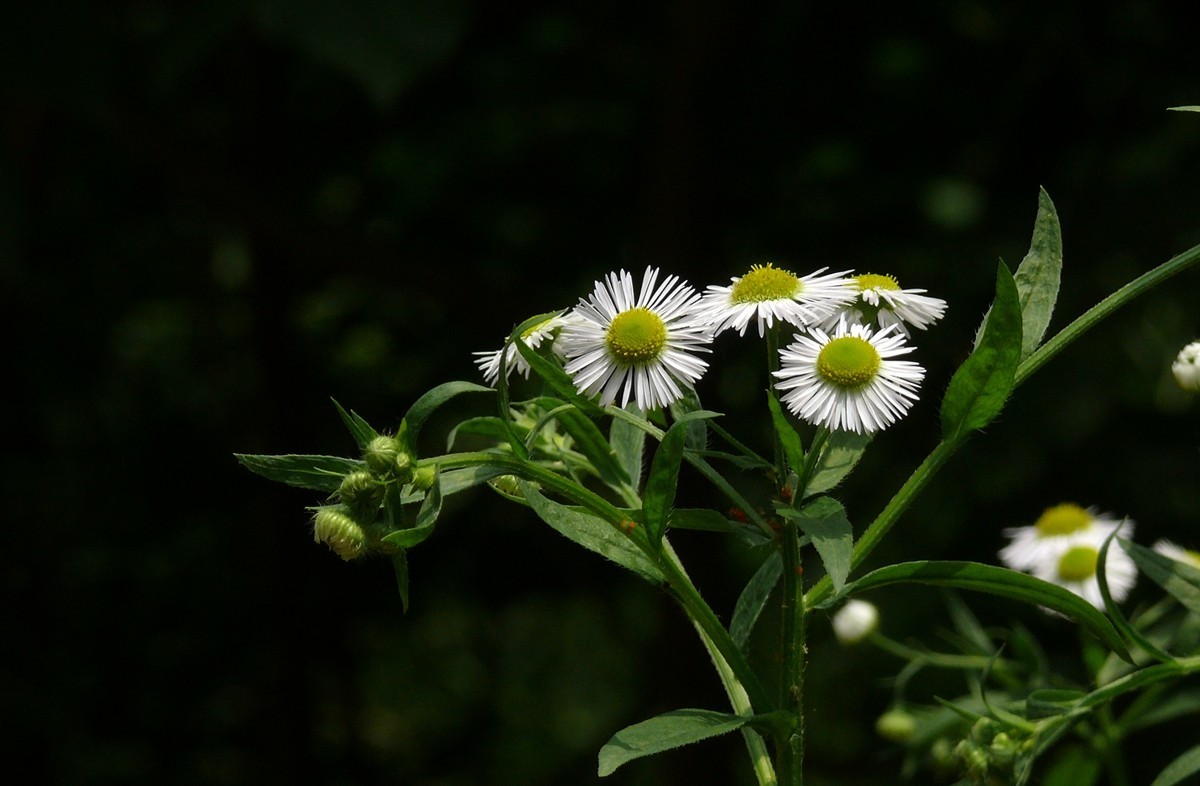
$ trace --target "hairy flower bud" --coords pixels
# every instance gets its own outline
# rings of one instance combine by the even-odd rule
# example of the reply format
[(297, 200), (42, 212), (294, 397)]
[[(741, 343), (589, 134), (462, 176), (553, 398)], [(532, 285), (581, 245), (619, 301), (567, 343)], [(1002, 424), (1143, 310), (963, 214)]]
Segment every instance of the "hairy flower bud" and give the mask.
[(365, 515), (372, 514), (382, 500), (383, 494), (383, 489), (369, 472), (362, 471), (348, 473), (343, 479), (339, 487), (338, 494), (342, 502), (357, 513)]
[(433, 484), (437, 474), (436, 466), (429, 465), (418, 467), (413, 473), (412, 483), (415, 488), (422, 490), (428, 490)]
[(350, 514), (349, 510), (343, 506), (319, 508), (314, 517), (314, 541), (325, 544), (343, 559), (349, 561), (364, 554), (366, 537), (362, 528)]
[(372, 439), (365, 448), (364, 458), (372, 473), (378, 476), (383, 476), (391, 473), (398, 457), (401, 453), (401, 444), (395, 437), (381, 435)]
[(904, 743), (912, 738), (916, 730), (916, 720), (912, 715), (900, 708), (894, 708), (878, 717), (875, 726), (877, 733), (883, 738), (896, 743)]

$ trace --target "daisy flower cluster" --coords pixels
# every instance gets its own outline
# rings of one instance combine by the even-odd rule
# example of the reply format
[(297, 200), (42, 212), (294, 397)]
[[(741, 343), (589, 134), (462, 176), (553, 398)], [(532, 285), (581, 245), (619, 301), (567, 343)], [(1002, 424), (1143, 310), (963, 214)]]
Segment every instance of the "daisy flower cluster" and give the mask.
[[(1010, 542), (999, 551), (1000, 561), (1009, 568), (1029, 573), (1043, 580), (1066, 588), (1103, 611), (1104, 605), (1097, 577), (1099, 554), (1107, 538), (1115, 531), (1126, 537), (1132, 537), (1134, 526), (1133, 522), (1116, 518), (1093, 508), (1085, 509), (1073, 503), (1064, 503), (1046, 509), (1033, 525), (1007, 529), (1003, 533)], [(1105, 564), (1105, 575), (1110, 593), (1116, 602), (1126, 597), (1136, 581), (1137, 571), (1132, 559), (1119, 547), (1109, 547)]]
[[(794, 334), (792, 343), (780, 351), (776, 386), (783, 394), (780, 400), (799, 418), (827, 429), (871, 433), (895, 423), (914, 403), (925, 371), (915, 362), (897, 359), (911, 352), (909, 328), (925, 329), (943, 316), (946, 302), (923, 294), (926, 290), (901, 288), (894, 277), (872, 274), (829, 273), (825, 267), (803, 277), (770, 264), (755, 266), (726, 285), (710, 285), (701, 293), (674, 275), (660, 279), (658, 268), (646, 268), (639, 285), (624, 269), (595, 282), (594, 291), (574, 307), (528, 330), (522, 339), (533, 348), (548, 340), (580, 393), (601, 403), (635, 404), (644, 411), (665, 407), (687, 395), (709, 367), (701, 357), (720, 333), (732, 330), (744, 337), (752, 322), (762, 338), (768, 329), (787, 326)], [(501, 366), (528, 375), (529, 366), (512, 345), (497, 351), (476, 353), (476, 362), (490, 385), (498, 382)]]

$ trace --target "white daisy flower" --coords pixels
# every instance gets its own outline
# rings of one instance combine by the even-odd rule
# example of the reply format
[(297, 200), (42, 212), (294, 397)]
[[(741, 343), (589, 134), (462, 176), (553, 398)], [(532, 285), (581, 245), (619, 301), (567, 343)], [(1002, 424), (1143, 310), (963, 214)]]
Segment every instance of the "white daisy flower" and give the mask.
[[(1030, 573), (1038, 578), (1063, 587), (1086, 600), (1098, 609), (1105, 608), (1096, 576), (1099, 553), (1106, 539), (1117, 529), (1125, 536), (1132, 536), (1134, 524), (1067, 502), (1045, 510), (1034, 525), (1004, 530), (1011, 543), (1000, 551), (1000, 559), (1008, 567)], [(1109, 547), (1105, 569), (1110, 593), (1115, 601), (1124, 600), (1136, 580), (1137, 570), (1132, 560), (1120, 547)]]
[(1190, 550), (1182, 547), (1167, 539), (1160, 539), (1153, 544), (1152, 549), (1156, 552), (1170, 559), (1190, 565), (1200, 570), (1200, 551)]
[(695, 311), (701, 295), (673, 274), (658, 284), (658, 268), (646, 268), (639, 292), (635, 295), (632, 276), (624, 270), (609, 274), (604, 281), (597, 281), (594, 292), (574, 308), (559, 338), (566, 360), (565, 369), (583, 396), (598, 397), (601, 405), (612, 403), (620, 396), (622, 407), (632, 399), (644, 411), (660, 408), (682, 398), (707, 369), (707, 364), (693, 353), (707, 351), (713, 335)]
[(1200, 341), (1189, 343), (1181, 350), (1172, 366), (1172, 371), (1180, 387), (1189, 391), (1200, 392)]
[(730, 286), (708, 286), (700, 306), (706, 319), (711, 322), (714, 336), (732, 327), (742, 336), (752, 320), (756, 319), (760, 337), (778, 321), (805, 328), (818, 322), (837, 308), (855, 298), (856, 290), (848, 284), (843, 273), (824, 274), (826, 267), (802, 277), (768, 264), (753, 266), (745, 276), (732, 278)]
[(843, 317), (852, 322), (872, 323), (876, 321), (881, 329), (896, 325), (901, 333), (909, 336), (908, 325), (924, 330), (943, 316), (947, 306), (946, 301), (925, 295), (926, 289), (902, 289), (896, 278), (890, 275), (862, 274), (849, 277), (847, 281), (857, 293), (857, 297), (824, 320), (821, 326), (828, 331)]
[(781, 399), (796, 416), (813, 424), (836, 430), (870, 433), (883, 429), (901, 418), (918, 398), (916, 390), (924, 376), (924, 369), (915, 362), (892, 359), (913, 350), (891, 327), (876, 333), (865, 325), (847, 325), (843, 320), (831, 335), (817, 328), (797, 336), (792, 344), (780, 351), (781, 368), (773, 374), (780, 379), (775, 389), (786, 392)]
[[(505, 358), (506, 377), (511, 375), (514, 370), (519, 371), (527, 380), (531, 370), (528, 363), (518, 350), (516, 344), (512, 343), (499, 350), (473, 353), (476, 357), (475, 363), (483, 374), (487, 385), (495, 386), (499, 379), (501, 364), (501, 357)], [(565, 316), (561, 313), (535, 325), (523, 332), (521, 338), (530, 347), (536, 349), (547, 339), (554, 340), (557, 331), (567, 323)], [(564, 356), (556, 340), (551, 346), (552, 351), (559, 357)]]
[[(1013, 569), (1028, 572), (1039, 566), (1053, 563), (1081, 535), (1102, 543), (1112, 531), (1121, 526), (1121, 521), (1110, 514), (1098, 513), (1095, 508), (1085, 509), (1073, 503), (1065, 503), (1047, 508), (1033, 525), (1006, 529), (1002, 533), (1011, 540), (999, 553), (1000, 562)], [(1127, 532), (1132, 533), (1133, 522), (1126, 522)]]
[(871, 603), (856, 599), (850, 599), (832, 616), (832, 625), (835, 636), (841, 645), (848, 646), (860, 643), (878, 628), (879, 620), (879, 614), (877, 608)]

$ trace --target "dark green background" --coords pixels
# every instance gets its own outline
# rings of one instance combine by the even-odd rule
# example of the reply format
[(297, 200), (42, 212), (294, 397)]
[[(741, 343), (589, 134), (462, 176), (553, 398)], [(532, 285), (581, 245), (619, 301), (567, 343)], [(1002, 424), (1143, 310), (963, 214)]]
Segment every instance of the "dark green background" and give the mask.
[[(455, 498), (438, 534), (412, 554), (413, 609), (403, 618), (387, 562), (346, 565), (312, 542), (305, 509), (318, 496), (264, 482), (237, 467), (232, 452), (350, 452), (330, 395), (388, 429), (418, 394), (444, 380), (477, 379), (470, 352), (492, 348), (524, 317), (571, 304), (608, 270), (659, 265), (699, 285), (726, 282), (755, 262), (891, 273), (950, 302), (947, 318), (919, 341), (926, 396), (903, 424), (879, 437), (844, 497), (859, 530), (936, 440), (936, 402), (988, 302), (998, 256), (1015, 265), (1026, 251), (1040, 185), (1055, 198), (1064, 227), (1066, 267), (1054, 330), (1125, 281), (1200, 240), (1200, 115), (1164, 111), (1200, 101), (1200, 64), (1183, 4), (944, 1), (905, 5), (699, 2), (516, 6), (457, 1), (142, 2), (37, 4), (0, 25), (5, 95), (0, 127), (0, 282), (6, 301), (4, 448), (6, 662), (0, 676), (8, 767), (31, 761), (36, 782), (59, 784), (571, 784), (596, 782), (594, 753), (615, 729), (670, 708), (725, 706), (702, 649), (671, 601), (483, 491)], [(1171, 385), (1169, 360), (1200, 332), (1195, 271), (1126, 308), (1033, 378), (905, 517), (875, 562), (925, 557), (993, 559), (1003, 527), (1030, 522), (1045, 506), (1069, 499), (1136, 519), (1143, 543), (1162, 535), (1200, 546), (1196, 505), (1200, 408)], [(899, 661), (837, 647), (818, 618), (812, 646), (809, 773), (813, 784), (892, 784), (899, 757), (870, 731)], [(759, 347), (722, 336), (699, 394), (749, 441), (765, 446)], [(750, 783), (737, 735), (623, 768), (612, 784)], [(695, 533), (675, 539), (702, 590), (724, 616), (754, 564), (738, 545)], [(934, 640), (948, 618), (935, 592), (920, 588), (876, 595), (889, 632)], [(983, 602), (988, 623), (1023, 619), (1074, 669), (1074, 630), (1029, 608)], [(1184, 723), (1136, 744), (1138, 783), (1196, 740)], [(476, 399), (432, 422), (423, 449), (436, 452), (450, 418), (487, 407)], [(683, 502), (721, 504), (688, 477)]]

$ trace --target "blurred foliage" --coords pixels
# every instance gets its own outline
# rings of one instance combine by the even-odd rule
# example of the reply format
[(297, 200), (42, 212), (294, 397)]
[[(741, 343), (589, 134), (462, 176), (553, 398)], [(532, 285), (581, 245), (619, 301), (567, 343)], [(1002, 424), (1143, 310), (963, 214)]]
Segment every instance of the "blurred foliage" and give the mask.
[[(349, 452), (330, 394), (383, 426), (434, 383), (475, 376), (470, 351), (494, 348), (526, 316), (570, 304), (607, 270), (657, 263), (700, 285), (725, 281), (754, 262), (890, 272), (951, 302), (947, 320), (919, 342), (929, 395), (900, 427), (876, 440), (845, 492), (850, 519), (861, 528), (935, 440), (936, 397), (966, 351), (989, 296), (997, 256), (1014, 265), (1026, 250), (1040, 184), (1055, 198), (1067, 256), (1056, 328), (1126, 280), (1200, 240), (1200, 124), (1165, 107), (1200, 103), (1200, 70), (1182, 7), (1149, 1), (1109, 4), (955, 1), (889, 7), (723, 2), (510, 7), (472, 2), (138, 2), (24, 4), (0, 30), (5, 92), (0, 136), (0, 284), (9, 295), (3, 476), (12, 534), (3, 567), (9, 647), (0, 682), (7, 751), (42, 783), (243, 783), (570, 784), (594, 782), (595, 752), (614, 729), (675, 706), (724, 706), (700, 646), (668, 601), (482, 493), (454, 503), (456, 514), (413, 562), (413, 611), (402, 619), (388, 565), (349, 568), (312, 544), (303, 507), (313, 501), (240, 471), (232, 452)], [(1194, 273), (1118, 314), (1019, 391), (1002, 418), (951, 464), (875, 558), (992, 558), (1004, 526), (1029, 522), (1046, 505), (1069, 499), (1133, 517), (1141, 535), (1196, 543), (1197, 406), (1170, 385), (1169, 359), (1200, 332)], [(865, 652), (840, 653), (818, 624), (811, 671), (811, 783), (892, 784), (899, 760), (871, 736), (896, 664)], [(699, 393), (749, 439), (764, 442), (758, 357), (720, 343)], [(613, 783), (750, 782), (734, 736), (623, 769)], [(714, 606), (729, 610), (753, 564), (740, 548), (694, 532), (676, 544)], [(904, 589), (878, 599), (889, 631), (938, 629), (946, 615), (925, 589)], [(1183, 746), (1161, 735), (1136, 742), (1150, 774)], [(1051, 619), (1030, 619), (1042, 638), (1074, 649), (1074, 632)], [(981, 602), (981, 616), (1004, 625), (1022, 610)]]

